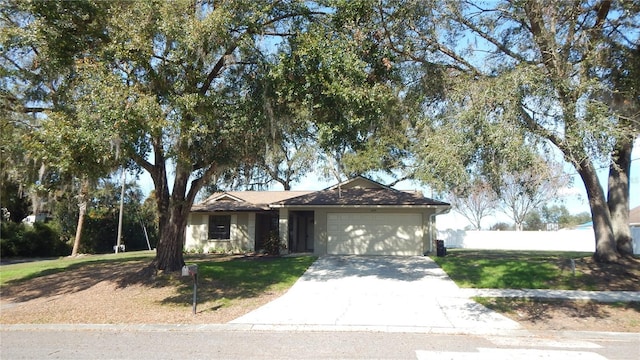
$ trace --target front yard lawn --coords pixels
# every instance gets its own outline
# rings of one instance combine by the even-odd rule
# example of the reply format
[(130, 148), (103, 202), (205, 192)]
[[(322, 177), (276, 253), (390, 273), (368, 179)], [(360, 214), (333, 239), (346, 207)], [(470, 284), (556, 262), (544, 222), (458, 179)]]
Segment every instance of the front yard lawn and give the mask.
[[(617, 290), (640, 291), (640, 259), (626, 259), (623, 264), (600, 264), (593, 261), (591, 253), (548, 252), (492, 251), (449, 249), (446, 257), (432, 257), (460, 287), (473, 288), (487, 288), (591, 290)], [(575, 266), (575, 272), (572, 266), (572, 259)]]
[(228, 322), (280, 296), (303, 274), (316, 258), (312, 256), (288, 257), (271, 257), (232, 255), (185, 255), (186, 264), (198, 264), (197, 315), (192, 315), (193, 277), (184, 277), (179, 273), (155, 273), (149, 266), (154, 256), (153, 252), (129, 253), (114, 255), (94, 255), (72, 259), (64, 258), (53, 260), (27, 262), (0, 266), (0, 276), (2, 280), (0, 304), (0, 324), (31, 323), (160, 323), (174, 324), (193, 323), (207, 324)]

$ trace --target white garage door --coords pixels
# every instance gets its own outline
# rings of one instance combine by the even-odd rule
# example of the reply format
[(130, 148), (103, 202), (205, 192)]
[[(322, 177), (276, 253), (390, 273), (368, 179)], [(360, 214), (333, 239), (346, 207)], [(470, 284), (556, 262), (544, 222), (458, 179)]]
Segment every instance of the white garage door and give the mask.
[(376, 213), (328, 213), (327, 218), (328, 241), (327, 248), (327, 254), (386, 255), (423, 255), (422, 239), (423, 235), (422, 224), (422, 214)]

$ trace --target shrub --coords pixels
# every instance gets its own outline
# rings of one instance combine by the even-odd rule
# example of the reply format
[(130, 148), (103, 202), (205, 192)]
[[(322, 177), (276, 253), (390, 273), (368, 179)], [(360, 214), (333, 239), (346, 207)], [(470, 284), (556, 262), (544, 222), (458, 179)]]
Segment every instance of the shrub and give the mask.
[(0, 232), (0, 251), (3, 257), (54, 257), (68, 255), (71, 250), (70, 246), (61, 239), (59, 229), (53, 224), (37, 222), (32, 225), (10, 222), (3, 222)]
[(278, 255), (280, 254), (280, 250), (284, 248), (281, 243), (280, 241), (279, 234), (277, 231), (271, 231), (268, 236), (264, 243), (264, 247), (266, 252), (271, 255)]

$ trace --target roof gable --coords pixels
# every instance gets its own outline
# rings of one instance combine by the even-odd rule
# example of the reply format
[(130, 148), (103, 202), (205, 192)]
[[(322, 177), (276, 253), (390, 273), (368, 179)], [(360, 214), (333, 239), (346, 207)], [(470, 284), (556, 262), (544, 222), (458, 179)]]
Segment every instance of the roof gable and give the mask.
[(395, 190), (387, 186), (372, 180), (361, 176), (356, 176), (358, 177), (353, 178), (332, 186), (324, 190), (345, 189), (386, 189)]
[(221, 192), (213, 194), (200, 203), (192, 206), (192, 211), (204, 212), (215, 211), (264, 211), (270, 209), (270, 204), (310, 193), (312, 191), (231, 191), (229, 192)]
[(221, 201), (244, 201), (242, 198), (235, 196), (230, 193), (225, 192), (223, 193), (215, 193), (206, 199), (203, 203), (209, 203)]

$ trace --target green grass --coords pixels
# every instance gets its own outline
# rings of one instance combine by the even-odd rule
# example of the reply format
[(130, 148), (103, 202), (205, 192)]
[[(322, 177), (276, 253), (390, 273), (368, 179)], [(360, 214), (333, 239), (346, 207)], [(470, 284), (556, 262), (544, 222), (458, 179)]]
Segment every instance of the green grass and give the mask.
[[(636, 312), (640, 312), (640, 302), (625, 302), (603, 303), (591, 300), (568, 300), (546, 299), (508, 298), (494, 298), (474, 297), (473, 300), (491, 309), (499, 312), (505, 314), (513, 313), (517, 311), (524, 313), (529, 313), (529, 317), (533, 313), (538, 313), (543, 314), (548, 307), (562, 308), (565, 313), (574, 313), (579, 310), (582, 310), (582, 314), (576, 314), (582, 317), (587, 316), (600, 317), (604, 317), (608, 314), (603, 313), (603, 309), (619, 309), (624, 310), (628, 309)], [(633, 320), (631, 323), (637, 326)]]
[[(203, 284), (210, 283), (217, 284), (213, 288), (224, 288), (227, 296), (238, 297), (249, 297), (264, 291), (279, 291), (291, 287), (314, 261), (317, 257), (309, 256), (294, 257), (254, 258), (240, 258), (224, 261), (206, 261), (198, 262), (198, 278)], [(185, 262), (190, 263), (188, 258)]]
[(574, 275), (569, 269), (570, 259), (582, 258), (591, 255), (584, 253), (519, 252), (511, 251), (485, 251), (457, 250), (448, 250), (447, 257), (432, 257), (460, 287), (471, 288), (487, 288), (574, 289), (583, 287), (585, 282), (579, 278), (583, 275), (578, 273)]
[[(239, 257), (216, 255), (185, 255), (185, 263), (198, 265), (198, 293), (199, 301), (216, 300), (223, 306), (230, 304), (234, 299), (255, 297), (266, 292), (285, 290), (292, 286), (297, 280), (317, 258), (312, 256), (288, 257)], [(167, 286), (177, 288), (178, 295), (164, 299), (164, 304), (188, 304), (191, 300), (193, 283), (189, 277), (183, 277), (178, 273), (164, 274), (152, 279), (144, 266), (153, 260), (155, 252), (146, 252), (129, 252), (118, 254), (84, 256), (77, 258), (65, 258), (25, 262), (0, 266), (0, 285), (6, 286), (42, 276), (54, 274), (83, 283), (89, 287), (93, 281), (102, 281), (105, 271), (110, 272), (121, 264), (133, 269), (132, 276), (122, 276), (112, 279), (124, 286), (137, 282), (150, 286)]]
[[(195, 255), (185, 257), (186, 264), (198, 264), (198, 301), (204, 303), (209, 302), (213, 308), (233, 306), (236, 299), (244, 299), (256, 297), (266, 293), (277, 292), (290, 288), (317, 258), (312, 256), (288, 257), (228, 257), (216, 255)], [(163, 300), (163, 304), (177, 305), (190, 303), (193, 292), (193, 282), (190, 278), (173, 275), (158, 280), (163, 284), (176, 287), (178, 294)]]
[(50, 274), (62, 272), (77, 268), (84, 265), (93, 264), (104, 262), (120, 262), (149, 259), (150, 261), (155, 257), (155, 252), (151, 251), (141, 251), (137, 252), (128, 252), (116, 254), (89, 255), (73, 258), (62, 257), (57, 259), (28, 261), (18, 263), (1, 265), (0, 268), (0, 287), (10, 282), (26, 280)]

